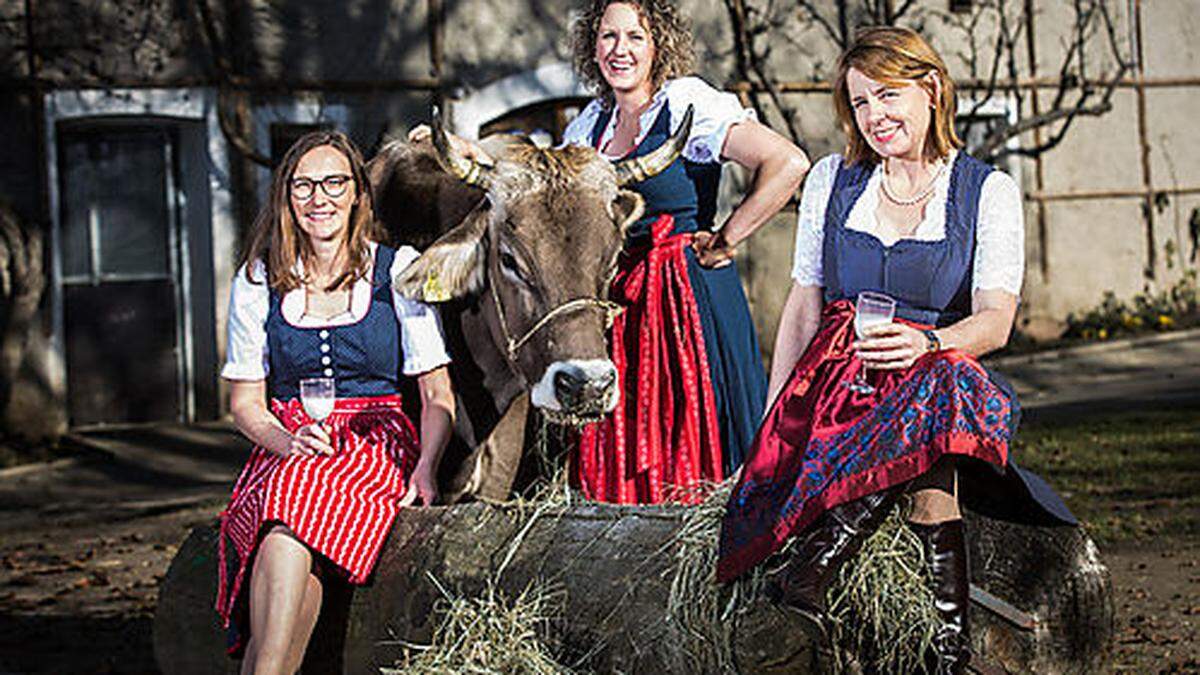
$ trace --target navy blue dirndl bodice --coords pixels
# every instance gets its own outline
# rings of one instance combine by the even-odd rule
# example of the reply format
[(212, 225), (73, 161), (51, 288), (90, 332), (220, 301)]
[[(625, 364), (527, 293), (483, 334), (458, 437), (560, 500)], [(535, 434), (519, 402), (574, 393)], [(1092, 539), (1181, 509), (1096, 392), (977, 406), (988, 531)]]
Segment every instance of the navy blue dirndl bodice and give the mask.
[[(765, 403), (767, 381), (751, 316), (735, 263), (711, 269), (701, 267), (689, 246), (685, 251), (688, 262), (688, 271), (697, 305), (718, 413), (726, 475), (731, 474), (739, 467), (753, 440)], [(722, 164), (693, 162), (681, 156), (659, 174), (628, 187), (642, 195), (645, 205), (644, 215), (627, 229), (625, 245), (628, 251), (649, 243), (650, 225), (665, 213), (674, 219), (672, 234), (713, 230)], [(662, 146), (671, 136), (671, 103), (668, 99), (662, 106), (653, 123), (628, 157), (644, 156)], [(591, 146), (597, 150), (614, 111), (611, 107), (599, 114), (590, 133)]]
[[(979, 205), (984, 183), (994, 168), (960, 151), (952, 168), (946, 206), (945, 238), (935, 241), (903, 239), (888, 247), (873, 235), (846, 227), (851, 210), (866, 188), (875, 164), (862, 163), (838, 168), (826, 213), (822, 270), (826, 303), (844, 299), (853, 302), (860, 291), (882, 292), (897, 300), (896, 315), (907, 320), (942, 327), (971, 315), (973, 265)], [(984, 462), (962, 462), (958, 469), (965, 488), (960, 495), (970, 509), (995, 518), (1032, 524), (1074, 524), (1078, 523), (1062, 500), (1042, 478), (1018, 466), (1010, 457), (1005, 471)], [(1014, 437), (1020, 420), (1020, 405), (1010, 383), (993, 370), (985, 368), (992, 381), (1009, 395), (1012, 405), (1010, 433)]]
[(963, 153), (958, 153), (951, 173), (946, 212), (944, 239), (933, 241), (903, 239), (887, 247), (874, 235), (846, 227), (851, 210), (866, 188), (875, 166), (871, 163), (842, 164), (836, 175), (826, 213), (824, 232), (823, 265), (824, 292), (826, 304), (841, 299), (854, 300), (860, 291), (882, 292), (897, 300), (897, 316), (916, 322), (944, 327), (971, 314), (972, 276), (978, 209), (983, 183), (994, 168)]
[[(627, 243), (635, 243), (647, 237), (650, 225), (663, 213), (674, 217), (673, 234), (712, 229), (716, 213), (717, 195), (721, 174), (721, 165), (717, 163), (695, 163), (681, 156), (665, 170), (647, 180), (637, 183), (635, 188), (645, 201), (645, 213), (627, 230)], [(660, 147), (671, 135), (671, 113), (669, 102), (664, 104), (651, 127), (628, 157), (640, 157)], [(591, 132), (591, 146), (598, 149), (601, 137), (608, 124), (614, 109), (601, 112)]]
[(287, 400), (299, 397), (299, 380), (312, 377), (335, 377), (338, 398), (382, 396), (397, 393), (402, 361), (399, 327), (393, 304), (389, 273), (396, 251), (380, 244), (376, 248), (369, 309), (363, 318), (352, 324), (323, 327), (296, 327), (285, 319), (282, 312), (282, 296), (271, 289), (266, 327), (269, 358), (268, 391), (271, 398)]

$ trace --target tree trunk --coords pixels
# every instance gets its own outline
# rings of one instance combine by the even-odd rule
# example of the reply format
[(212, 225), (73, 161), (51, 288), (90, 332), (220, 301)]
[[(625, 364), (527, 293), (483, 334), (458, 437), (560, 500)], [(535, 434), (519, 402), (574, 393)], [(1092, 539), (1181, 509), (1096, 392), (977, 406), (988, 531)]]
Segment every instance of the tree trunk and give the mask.
[(25, 355), (28, 335), (35, 319), (45, 283), (41, 233), (36, 230), (23, 227), (16, 215), (7, 204), (0, 203), (0, 414), (5, 412)]
[[(305, 672), (375, 673), (398, 662), (404, 653), (400, 642), (428, 644), (439, 617), (434, 608), (442, 594), (430, 579), (457, 595), (480, 593), (499, 574), (498, 586), (513, 598), (532, 580), (553, 583), (565, 590), (559, 632), (563, 662), (589, 672), (714, 673), (722, 655), (702, 645), (721, 642), (721, 635), (696, 636), (687, 629), (698, 627), (668, 611), (680, 535), (687, 526), (682, 507), (620, 507), (591, 504), (541, 510), (536, 503), (518, 508), (474, 504), (404, 511), (394, 526), (369, 586), (333, 593), (309, 651)], [(1025, 631), (977, 606), (972, 609), (974, 652), (1014, 672), (1089, 673), (1104, 667), (1114, 631), (1110, 580), (1091, 540), (1076, 528), (1029, 528), (973, 516), (969, 517), (974, 583), (1036, 617), (1036, 628)], [(216, 583), (216, 534), (210, 526), (195, 529), (177, 554), (162, 586), (154, 629), (156, 655), (165, 673), (236, 673), (235, 664), (223, 656), (223, 639), (212, 607)], [(752, 597), (724, 626), (729, 641), (725, 661), (744, 673), (805, 673), (826, 670), (828, 662), (811, 625), (797, 613), (777, 607), (763, 597)], [(715, 607), (725, 607), (727, 587)]]

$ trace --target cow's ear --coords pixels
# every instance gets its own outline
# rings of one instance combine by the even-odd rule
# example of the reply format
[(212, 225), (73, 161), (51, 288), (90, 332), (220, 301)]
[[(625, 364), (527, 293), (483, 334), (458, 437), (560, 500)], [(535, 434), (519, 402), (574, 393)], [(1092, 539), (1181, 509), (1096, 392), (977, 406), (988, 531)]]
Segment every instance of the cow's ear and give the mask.
[(481, 289), (484, 281), (485, 235), (489, 219), (486, 207), (482, 206), (474, 211), (459, 225), (435, 241), (414, 261), (393, 279), (394, 288), (403, 296), (429, 303), (443, 302), (469, 295)]
[(635, 222), (644, 214), (644, 199), (635, 191), (620, 189), (611, 206), (613, 218), (623, 234)]

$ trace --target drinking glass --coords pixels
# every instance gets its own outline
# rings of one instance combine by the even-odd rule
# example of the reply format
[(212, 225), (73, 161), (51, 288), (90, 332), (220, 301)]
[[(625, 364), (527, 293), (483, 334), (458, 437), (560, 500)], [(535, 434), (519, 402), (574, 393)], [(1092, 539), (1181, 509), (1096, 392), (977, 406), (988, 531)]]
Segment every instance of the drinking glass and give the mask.
[(336, 398), (334, 378), (327, 377), (300, 379), (300, 398), (305, 411), (309, 416), (319, 424), (323, 422), (333, 411)]
[[(895, 314), (895, 300), (885, 294), (869, 291), (859, 292), (856, 300), (854, 325), (856, 334), (859, 340), (865, 339), (867, 329), (876, 325), (888, 324), (892, 322)], [(867, 367), (865, 363), (853, 381), (845, 384), (852, 392), (867, 395), (875, 393), (876, 389), (866, 381)]]

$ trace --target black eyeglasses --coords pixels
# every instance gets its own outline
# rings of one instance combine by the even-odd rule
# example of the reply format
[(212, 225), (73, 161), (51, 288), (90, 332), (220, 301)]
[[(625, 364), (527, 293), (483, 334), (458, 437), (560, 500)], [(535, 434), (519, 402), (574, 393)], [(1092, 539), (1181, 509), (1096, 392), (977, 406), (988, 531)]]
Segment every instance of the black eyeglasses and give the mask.
[(343, 195), (353, 180), (352, 176), (344, 174), (332, 174), (318, 180), (303, 177), (291, 179), (290, 188), (292, 196), (300, 200), (307, 200), (313, 196), (316, 185), (320, 185), (323, 192), (330, 198), (336, 198)]

